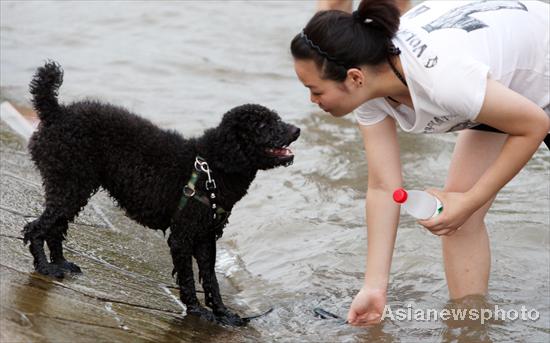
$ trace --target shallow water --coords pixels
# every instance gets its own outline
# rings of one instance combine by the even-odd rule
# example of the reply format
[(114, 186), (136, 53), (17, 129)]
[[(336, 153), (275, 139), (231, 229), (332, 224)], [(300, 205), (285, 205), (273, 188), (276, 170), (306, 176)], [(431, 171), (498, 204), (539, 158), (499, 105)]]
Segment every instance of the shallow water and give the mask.
[[(541, 315), (537, 321), (514, 320), (468, 323), (457, 321), (387, 321), (371, 329), (350, 328), (335, 321), (314, 319), (312, 309), (319, 306), (343, 316), (362, 282), (366, 245), (364, 222), (364, 196), (366, 189), (366, 164), (359, 132), (351, 118), (335, 119), (309, 104), (307, 91), (296, 79), (287, 45), (314, 11), (314, 1), (153, 2), (1, 2), (0, 97), (28, 107), (28, 83), (36, 67), (49, 57), (61, 63), (65, 70), (65, 80), (60, 93), (65, 102), (92, 96), (124, 106), (166, 128), (174, 129), (188, 136), (199, 135), (205, 128), (216, 125), (224, 111), (243, 103), (256, 102), (277, 110), (285, 120), (302, 127), (302, 137), (293, 145), (296, 158), (293, 166), (260, 173), (246, 197), (236, 206), (219, 248), (217, 271), (224, 276), (221, 290), (229, 305), (245, 314), (273, 307), (273, 313), (252, 322), (247, 329), (225, 329), (181, 319), (181, 308), (167, 292), (172, 284), (170, 258), (161, 234), (113, 221), (121, 215), (107, 205), (110, 201), (101, 193), (96, 203), (105, 218), (98, 217), (98, 210), (89, 206), (77, 225), (90, 229), (75, 230), (68, 243), (82, 266), (85, 274), (58, 283), (30, 275), (31, 261), (28, 254), (9, 229), (23, 226), (25, 218), (13, 213), (29, 211), (28, 217), (40, 213), (40, 181), (26, 160), (2, 139), (3, 151), (11, 157), (2, 166), (2, 297), (2, 327), (31, 340), (84, 340), (97, 334), (100, 340), (169, 342), (174, 340), (285, 341), (458, 341), (548, 341), (550, 334), (550, 257), (549, 253), (550, 199), (550, 153), (541, 148), (525, 169), (501, 192), (487, 218), (493, 257), (489, 299), (468, 299), (469, 306), (498, 306), (507, 310), (536, 309)], [(449, 306), (438, 238), (425, 232), (411, 219), (403, 215), (395, 250), (388, 301), (392, 308), (405, 307), (442, 309)], [(405, 184), (409, 188), (442, 187), (455, 135), (400, 135)], [(71, 304), (57, 309), (51, 305), (68, 294), (84, 294), (80, 300), (81, 312), (71, 310)], [(85, 318), (105, 318), (104, 326), (87, 326)], [(16, 181), (28, 187), (12, 194), (6, 191)], [(8, 168), (15, 168), (24, 182), (13, 177)], [(61, 332), (71, 326), (76, 333)], [(114, 244), (105, 244), (106, 234)]]

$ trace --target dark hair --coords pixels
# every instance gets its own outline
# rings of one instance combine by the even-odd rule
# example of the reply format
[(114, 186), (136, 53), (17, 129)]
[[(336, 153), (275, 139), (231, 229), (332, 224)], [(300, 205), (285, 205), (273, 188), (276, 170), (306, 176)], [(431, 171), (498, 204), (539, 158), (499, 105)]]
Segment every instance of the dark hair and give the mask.
[(321, 71), (322, 77), (331, 80), (342, 81), (346, 79), (348, 69), (365, 65), (378, 65), (387, 60), (390, 55), (399, 53), (391, 41), (398, 29), (399, 25), (400, 12), (393, 0), (362, 0), (357, 10), (352, 14), (338, 10), (321, 11), (315, 14), (306, 25), (302, 32), (295, 36), (291, 43), (291, 53), (295, 59), (310, 59), (314, 61)]

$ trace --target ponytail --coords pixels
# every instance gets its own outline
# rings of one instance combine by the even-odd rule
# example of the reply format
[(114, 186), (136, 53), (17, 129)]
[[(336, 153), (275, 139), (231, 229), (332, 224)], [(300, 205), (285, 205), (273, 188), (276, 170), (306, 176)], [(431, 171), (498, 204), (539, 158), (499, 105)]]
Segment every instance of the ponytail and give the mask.
[(398, 30), (400, 21), (400, 11), (393, 0), (363, 0), (359, 5), (358, 9), (353, 13), (353, 17), (369, 26), (382, 32), (390, 41), (395, 35)]
[(294, 58), (300, 60), (313, 60), (321, 71), (322, 78), (338, 81), (346, 80), (348, 69), (365, 65), (378, 65), (384, 62), (392, 55), (399, 54), (399, 50), (393, 46), (392, 39), (395, 35), (399, 27), (399, 19), (400, 13), (393, 0), (362, 0), (357, 11), (352, 14), (340, 11), (320, 11), (313, 16), (301, 33), (295, 36), (291, 43), (291, 52)]

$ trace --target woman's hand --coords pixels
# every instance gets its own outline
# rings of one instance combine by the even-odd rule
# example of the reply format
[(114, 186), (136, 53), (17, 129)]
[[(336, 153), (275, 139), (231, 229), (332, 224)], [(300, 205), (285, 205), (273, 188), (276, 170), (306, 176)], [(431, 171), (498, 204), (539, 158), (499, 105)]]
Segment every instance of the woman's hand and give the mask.
[(366, 326), (380, 323), (386, 303), (386, 291), (381, 289), (372, 289), (365, 287), (363, 287), (352, 302), (347, 318), (348, 323), (355, 326)]
[(470, 217), (479, 207), (473, 199), (468, 196), (468, 193), (446, 192), (433, 189), (426, 190), (426, 191), (437, 197), (443, 204), (443, 211), (435, 217), (427, 220), (421, 220), (417, 222), (422, 225), (434, 234), (439, 236), (444, 235), (451, 235), (457, 231)]

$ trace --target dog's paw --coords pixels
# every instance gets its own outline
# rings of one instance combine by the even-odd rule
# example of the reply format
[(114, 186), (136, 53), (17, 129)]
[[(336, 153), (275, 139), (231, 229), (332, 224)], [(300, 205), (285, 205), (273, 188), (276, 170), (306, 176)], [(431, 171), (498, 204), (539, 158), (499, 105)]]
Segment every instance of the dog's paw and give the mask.
[(79, 266), (71, 262), (65, 260), (60, 263), (56, 263), (57, 266), (63, 270), (67, 272), (74, 273), (82, 273), (82, 272)]
[(188, 315), (192, 315), (211, 322), (216, 322), (216, 316), (210, 311), (203, 307), (196, 306), (198, 307), (188, 307), (187, 312)]
[(249, 321), (248, 319), (242, 318), (236, 314), (226, 309), (223, 309), (225, 310), (215, 312), (216, 320), (219, 323), (227, 325), (236, 326), (242, 326), (246, 325)]
[(190, 315), (198, 316), (200, 318), (212, 322), (223, 325), (238, 326), (242, 326), (246, 325), (249, 321), (248, 319), (242, 318), (226, 309), (218, 310), (214, 313), (210, 311), (203, 307), (194, 307), (192, 308), (188, 308), (187, 313)]
[(47, 264), (40, 264), (36, 266), (35, 270), (39, 273), (43, 275), (44, 275), (61, 279), (64, 278), (64, 270), (58, 265), (49, 263)]

